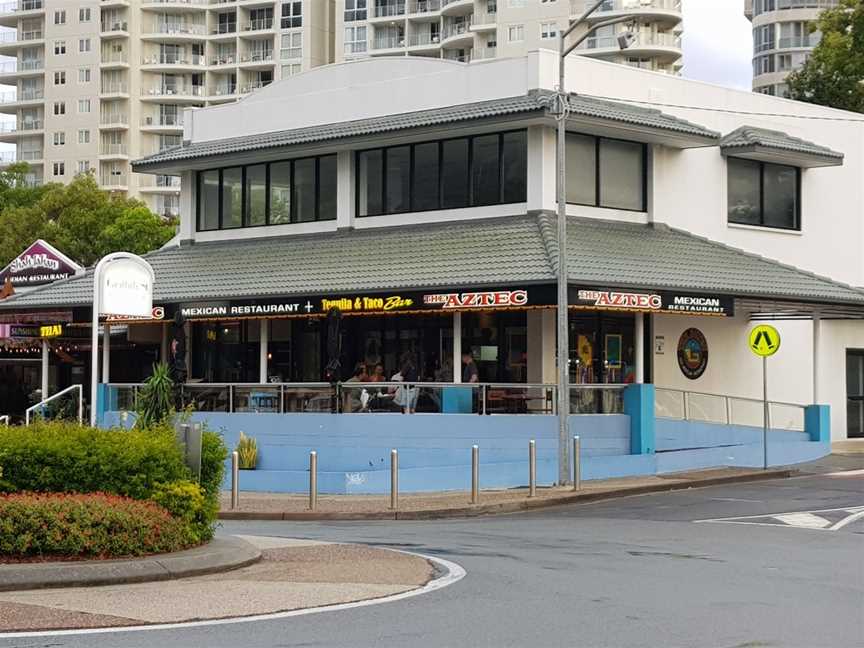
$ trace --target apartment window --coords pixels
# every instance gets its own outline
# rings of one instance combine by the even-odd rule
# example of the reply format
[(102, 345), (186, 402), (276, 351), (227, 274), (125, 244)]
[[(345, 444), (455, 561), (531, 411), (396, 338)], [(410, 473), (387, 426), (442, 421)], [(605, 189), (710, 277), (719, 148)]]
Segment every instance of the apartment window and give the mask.
[(282, 65), (281, 69), (281, 73), (282, 79), (293, 75), (298, 74), (302, 71), (302, 64), (298, 63)]
[(78, 114), (90, 113), (91, 109), (91, 99), (79, 99), (78, 102)]
[(297, 59), (302, 58), (302, 32), (298, 31), (285, 34), (282, 34), (280, 55), (282, 60)]
[(556, 0), (540, 0), (541, 4), (552, 4), (558, 1)]
[(77, 164), (77, 174), (84, 174), (89, 173), (91, 168), (89, 160), (79, 160)]
[(554, 22), (546, 22), (540, 24), (540, 35), (542, 39), (556, 38), (558, 34), (557, 29), (557, 24)]
[(754, 48), (754, 52), (758, 53), (766, 50), (774, 49), (775, 45), (775, 25), (773, 24), (754, 28), (753, 32)]
[(367, 20), (367, 0), (345, 0), (344, 22), (363, 21)]
[(792, 54), (780, 54), (777, 58), (777, 67), (778, 71), (788, 71), (792, 69)]
[(302, 26), (302, 1), (292, 1), (290, 2), (284, 2), (282, 6), (281, 27), (283, 29), (293, 28)]
[(753, 70), (754, 76), (758, 76), (762, 74), (771, 73), (775, 71), (775, 55), (765, 55), (757, 57), (753, 60)]
[(54, 85), (66, 85), (66, 71), (56, 71), (54, 74)]
[(646, 144), (579, 134), (568, 133), (566, 140), (567, 203), (614, 209), (637, 211), (646, 211), (646, 174), (647, 148)]
[(59, 40), (54, 42), (54, 55), (66, 55), (66, 44), (65, 40)]
[(78, 83), (89, 83), (91, 80), (91, 68), (88, 67), (84, 68), (79, 68), (78, 73)]
[(522, 202), (526, 200), (527, 159), (526, 132), (522, 130), (375, 149), (358, 152), (356, 160), (357, 176), (357, 216), (368, 216)]
[(53, 142), (54, 146), (61, 146), (65, 145), (65, 132), (60, 131), (53, 133)]
[(54, 25), (66, 25), (66, 10), (56, 10), (54, 13)]
[(89, 144), (91, 140), (90, 137), (90, 130), (86, 129), (80, 129), (78, 132), (78, 144)]
[(516, 25), (512, 25), (508, 26), (508, 42), (518, 42), (524, 40), (524, 25), (520, 24)]
[(527, 5), (526, 4), (525, 0), (508, 0), (508, 7), (511, 8), (523, 8)]
[(54, 115), (66, 115), (66, 107), (65, 102), (54, 102), (53, 107), (53, 111)]
[(54, 177), (55, 176), (65, 176), (65, 162), (53, 162), (52, 167)]
[(344, 47), (344, 54), (362, 53), (367, 51), (367, 28), (364, 24), (363, 26), (350, 26), (345, 28)]
[(79, 39), (79, 52), (83, 53), (91, 51), (91, 39)]
[(336, 220), (337, 170), (336, 155), (323, 156), (198, 172), (198, 230), (203, 231), (293, 223)]
[(79, 22), (84, 23), (91, 22), (91, 8), (88, 7), (84, 8), (79, 8)]
[(732, 223), (791, 230), (800, 230), (800, 168), (729, 157), (727, 161), (728, 173), (728, 221)]

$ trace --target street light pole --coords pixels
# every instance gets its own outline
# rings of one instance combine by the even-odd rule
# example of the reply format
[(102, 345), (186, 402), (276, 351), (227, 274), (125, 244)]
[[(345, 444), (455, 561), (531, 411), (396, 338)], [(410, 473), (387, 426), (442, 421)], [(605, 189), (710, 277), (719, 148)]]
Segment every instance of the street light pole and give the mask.
[[(631, 21), (634, 16), (628, 15), (600, 22), (588, 30), (568, 47), (567, 38), (595, 12), (607, 0), (597, 0), (586, 12), (559, 34), (559, 79), (556, 100), (557, 140), (557, 180), (556, 184), (557, 204), (557, 231), (558, 253), (557, 276), (557, 337), (558, 383), (557, 395), (558, 409), (558, 440), (559, 444), (558, 483), (564, 485), (570, 480), (569, 429), (570, 399), (569, 394), (569, 332), (567, 250), (566, 185), (566, 123), (570, 108), (568, 94), (565, 88), (565, 61), (569, 54), (600, 27)], [(619, 40), (619, 45), (623, 50), (631, 43), (632, 35), (625, 32)]]

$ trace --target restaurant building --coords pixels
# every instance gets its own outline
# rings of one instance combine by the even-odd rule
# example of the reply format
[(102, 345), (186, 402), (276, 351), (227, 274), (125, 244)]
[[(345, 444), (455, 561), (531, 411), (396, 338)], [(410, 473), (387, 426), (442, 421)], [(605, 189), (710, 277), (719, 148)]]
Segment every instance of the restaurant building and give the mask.
[[(240, 429), (263, 437), (265, 467), (273, 473), (299, 474), (304, 453), (286, 453), (285, 446), (313, 447), (325, 433), (334, 445), (346, 446), (345, 435), (363, 429), (362, 440), (347, 445), (362, 461), (341, 460), (332, 466), (332, 490), (375, 488), (364, 450), (427, 439), (431, 445), (416, 460), (417, 489), (431, 488), (427, 471), (438, 463), (453, 470), (464, 460), (453, 439), (488, 438), (498, 484), (518, 483), (524, 444), (535, 435), (551, 476), (555, 457), (555, 283), (560, 247), (556, 238), (554, 81), (557, 55), (542, 51), (473, 65), (419, 58), (372, 59), (328, 66), (286, 79), (234, 104), (187, 112), (183, 145), (135, 162), (136, 172), (182, 176), (181, 223), (177, 243), (147, 256), (155, 271), (154, 320), (123, 323), (128, 339), (138, 339), (150, 353), (114, 358), (110, 341), (101, 381), (115, 385), (103, 406), (111, 411), (129, 407), (129, 386), (146, 378), (153, 358), (168, 360), (182, 337), (188, 373), (184, 390), (199, 415), (234, 438)], [(746, 345), (753, 322), (771, 320), (782, 333), (782, 350), (768, 363), (773, 430), (789, 451), (773, 457), (776, 464), (824, 454), (830, 438), (862, 435), (864, 352), (864, 238), (863, 127), (846, 113), (575, 57), (568, 62), (567, 173), (571, 407), (574, 429), (584, 434), (595, 475), (646, 473), (720, 463), (719, 445), (740, 445), (745, 466), (761, 421), (761, 362)], [(0, 302), (2, 322), (45, 313), (73, 328), (89, 323), (92, 274)], [(393, 408), (393, 396), (412, 393), (349, 382), (359, 363), (390, 380), (408, 359), (414, 406)], [(464, 384), (466, 352), (477, 366), (478, 383)], [(283, 425), (293, 429), (291, 442), (269, 438)], [(695, 459), (682, 451), (688, 447), (714, 452)], [(411, 422), (384, 411), (417, 411)], [(638, 466), (620, 457), (641, 454)]]

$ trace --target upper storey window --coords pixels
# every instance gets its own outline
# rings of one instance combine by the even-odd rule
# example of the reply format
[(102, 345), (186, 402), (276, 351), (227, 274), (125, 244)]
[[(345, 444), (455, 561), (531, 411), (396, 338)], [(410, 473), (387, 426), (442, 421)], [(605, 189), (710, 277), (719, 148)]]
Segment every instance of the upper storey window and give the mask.
[(728, 167), (728, 221), (731, 223), (800, 231), (800, 168), (729, 157), (727, 161)]
[(335, 154), (326, 156), (209, 170), (198, 173), (197, 205), (198, 231), (206, 231), (294, 223), (336, 220), (337, 165)]
[(344, 22), (363, 21), (367, 20), (367, 0), (345, 0)]
[(622, 210), (647, 211), (646, 176), (647, 145), (641, 143), (572, 133), (568, 133), (566, 140), (566, 203)]
[(527, 178), (527, 131), (521, 130), (359, 151), (356, 158), (357, 213), (359, 217), (412, 212), (525, 202)]

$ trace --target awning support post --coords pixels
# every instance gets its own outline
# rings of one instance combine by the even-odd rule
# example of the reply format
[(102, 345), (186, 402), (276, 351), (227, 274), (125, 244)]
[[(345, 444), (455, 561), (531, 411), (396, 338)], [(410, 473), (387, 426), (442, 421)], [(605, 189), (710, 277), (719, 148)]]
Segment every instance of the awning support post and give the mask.
[(644, 354), (645, 313), (639, 312), (635, 314), (634, 343), (635, 367), (635, 376), (634, 380), (636, 384), (640, 384), (644, 383), (645, 369)]
[(259, 383), (264, 384), (268, 382), (268, 363), (269, 341), (269, 321), (265, 319), (260, 320), (259, 339), (260, 358), (259, 363)]
[(453, 381), (456, 385), (462, 382), (462, 369), (461, 365), (462, 347), (462, 312), (453, 312), (453, 327)]
[(41, 399), (43, 400), (49, 397), (49, 379), (50, 357), (50, 346), (48, 340), (42, 340), (41, 347), (42, 347), (41, 364)]
[(103, 339), (102, 362), (102, 370), (101, 383), (106, 384), (110, 382), (110, 325), (106, 321), (103, 325)]
[(819, 404), (820, 400), (819, 385), (820, 361), (821, 331), (822, 326), (820, 313), (814, 312), (812, 321), (813, 331), (813, 340), (812, 344), (813, 356), (813, 374), (812, 379), (813, 397), (812, 404)]

